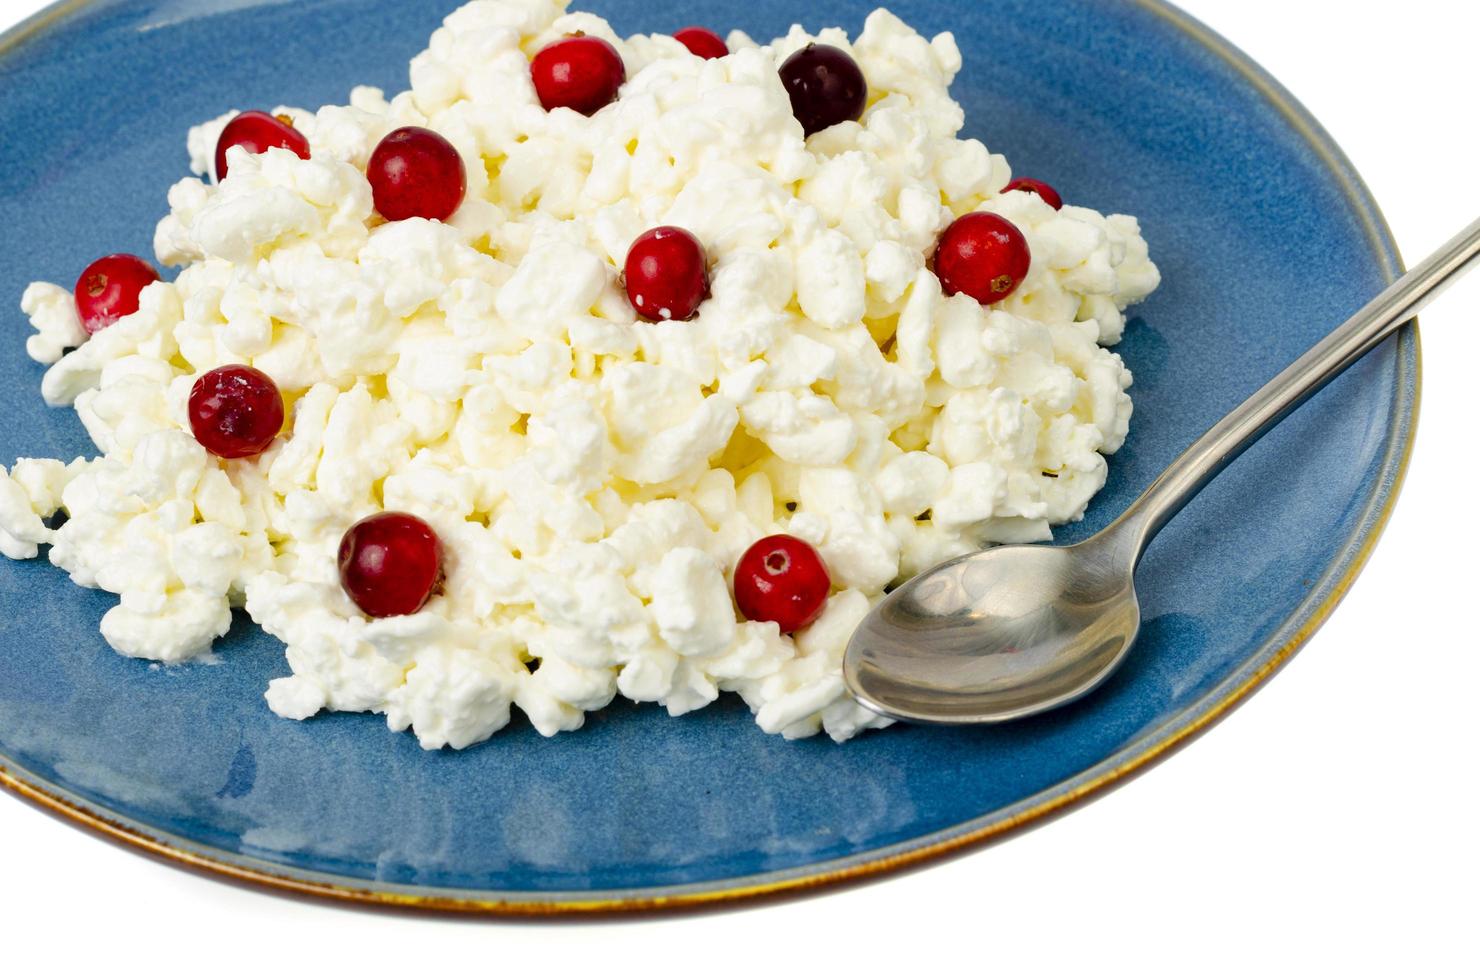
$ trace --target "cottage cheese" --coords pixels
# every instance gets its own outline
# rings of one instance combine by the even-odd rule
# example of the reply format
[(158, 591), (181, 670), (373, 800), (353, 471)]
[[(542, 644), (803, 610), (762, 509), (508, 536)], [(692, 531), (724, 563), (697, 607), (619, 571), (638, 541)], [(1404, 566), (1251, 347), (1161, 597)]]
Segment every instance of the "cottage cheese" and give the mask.
[[(791, 33), (763, 47), (732, 32), (729, 57), (704, 62), (668, 36), (617, 37), (605, 21), (552, 0), (476, 0), (453, 13), (411, 65), (411, 90), (393, 98), (359, 87), (345, 106), (283, 110), (312, 143), (313, 157), (231, 150), (229, 178), (215, 184), (209, 157), (229, 113), (189, 133), (193, 177), (175, 184), (155, 241), (160, 261), (183, 267), (176, 280), (147, 287), (140, 311), (86, 341), (66, 289), (37, 282), (23, 296), (48, 404), (73, 405), (103, 455), (70, 463), (24, 459), (0, 473), (0, 552), (28, 559), (43, 545), (77, 583), (119, 595), (101, 630), (121, 654), (175, 663), (206, 654), (238, 606), (285, 644), (289, 672), (265, 693), (274, 712), (296, 720), (324, 711), (377, 711), (428, 748), (469, 746), (507, 725), (514, 705), (545, 735), (573, 729), (618, 695), (684, 714), (737, 691), (766, 732), (840, 739), (888, 723), (848, 698), (839, 671), (849, 633), (892, 582), (987, 542), (1048, 540), (1052, 524), (1079, 519), (1127, 432), (1131, 375), (1113, 352), (1127, 308), (1159, 283), (1135, 219), (998, 191), (1011, 179), (1005, 159), (957, 135), (964, 114), (946, 91), (961, 62), (950, 33), (927, 40), (881, 9), (852, 42), (838, 29)], [(448, 553), (446, 590), (415, 615), (368, 621), (339, 589), (335, 553), (345, 527), (379, 509), (411, 510), (435, 527)], [(399, 125), (429, 126), (449, 138), (468, 163), (468, 198), (449, 223), (378, 220), (363, 169), (379, 138)], [(290, 407), (290, 430), (257, 459), (219, 461), (190, 437), (184, 406), (194, 378), (225, 363), (248, 363), (274, 377)], [(836, 588), (818, 622), (794, 635), (737, 617), (728, 581), (740, 553), (757, 538), (784, 530), (817, 546)], [(952, 217), (976, 209), (1005, 215), (1027, 235), (1034, 262), (1019, 291), (994, 308), (944, 293), (925, 260)], [(637, 322), (616, 277), (629, 243), (659, 223), (691, 229), (712, 259), (712, 295), (690, 323)], [(621, 99), (590, 118), (538, 106), (527, 61), (541, 45), (577, 30), (612, 41), (627, 65)], [(814, 39), (849, 50), (870, 82), (867, 113), (804, 140), (775, 71), (782, 59)], [(61, 510), (70, 518), (55, 531), (43, 520)]]

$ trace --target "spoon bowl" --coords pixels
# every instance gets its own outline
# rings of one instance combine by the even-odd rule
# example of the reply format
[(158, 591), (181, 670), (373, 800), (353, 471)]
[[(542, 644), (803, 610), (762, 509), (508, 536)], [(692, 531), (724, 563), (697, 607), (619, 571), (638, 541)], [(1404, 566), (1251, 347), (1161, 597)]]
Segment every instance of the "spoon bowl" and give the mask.
[(845, 663), (845, 680), (859, 701), (872, 709), (917, 722), (955, 724), (1009, 721), (1081, 697), (1110, 675), (1133, 645), (1141, 619), (1131, 575), (1108, 538), (1094, 538), (1070, 548), (1029, 545), (1005, 546), (963, 556), (929, 570), (885, 598), (854, 634)]

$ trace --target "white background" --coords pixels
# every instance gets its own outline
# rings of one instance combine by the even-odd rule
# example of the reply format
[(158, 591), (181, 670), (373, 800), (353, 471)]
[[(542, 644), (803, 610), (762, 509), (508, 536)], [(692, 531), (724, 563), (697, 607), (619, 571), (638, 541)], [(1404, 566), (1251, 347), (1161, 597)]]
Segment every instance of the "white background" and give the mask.
[[(142, 859), (0, 794), (0, 937), (9, 963), (24, 944), (75, 968), (147, 963), (160, 976), (302, 975), (311, 968), (369, 966), (379, 974), (446, 969), (492, 974), (628, 972), (791, 977), (817, 971), (918, 976), (1171, 976), (1297, 975), (1476, 976), (1479, 857), (1475, 754), (1480, 651), (1472, 621), (1480, 605), (1473, 551), (1480, 547), (1475, 364), (1480, 363), (1479, 272), (1423, 315), (1424, 387), (1419, 440), (1402, 500), (1369, 566), (1333, 618), (1283, 673), (1211, 733), (1157, 768), (1087, 808), (1006, 843), (919, 872), (813, 898), (689, 917), (549, 926), (393, 916), (304, 903), (227, 886)], [(1183, 0), (1183, 6), (1267, 66), (1327, 126), (1372, 187), (1411, 263), (1480, 214), (1474, 39), (1480, 20), (1472, 4), (1440, 0), (1328, 3), (1323, 0)], [(0, 0), (0, 28), (42, 6), (41, 0)]]

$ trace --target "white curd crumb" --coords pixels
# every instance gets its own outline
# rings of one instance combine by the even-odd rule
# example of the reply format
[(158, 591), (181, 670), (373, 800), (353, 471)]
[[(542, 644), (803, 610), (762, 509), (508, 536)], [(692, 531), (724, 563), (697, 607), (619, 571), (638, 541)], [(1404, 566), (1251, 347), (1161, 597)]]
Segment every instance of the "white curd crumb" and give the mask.
[(35, 282), (27, 288), (21, 300), (22, 311), (29, 317), (37, 333), (26, 340), (26, 352), (34, 361), (49, 365), (59, 360), (67, 350), (81, 346), (88, 336), (81, 323), (73, 294), (60, 286), (43, 282)]

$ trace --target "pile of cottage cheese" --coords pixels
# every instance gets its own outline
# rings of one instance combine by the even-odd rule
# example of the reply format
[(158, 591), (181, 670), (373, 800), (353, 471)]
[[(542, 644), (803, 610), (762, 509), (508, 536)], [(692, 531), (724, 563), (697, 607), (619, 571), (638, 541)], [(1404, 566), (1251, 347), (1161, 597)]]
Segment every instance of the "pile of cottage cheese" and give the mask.
[[(411, 65), (411, 90), (388, 101), (378, 89), (355, 88), (348, 106), (282, 110), (311, 141), (312, 160), (283, 149), (236, 157), (219, 185), (207, 171), (224, 116), (189, 133), (194, 178), (176, 183), (155, 239), (160, 261), (181, 267), (177, 280), (147, 287), (140, 311), (87, 339), (66, 288), (35, 282), (21, 303), (36, 329), (26, 350), (48, 368), (41, 389), (48, 404), (73, 406), (103, 455), (72, 462), (25, 458), (0, 473), (0, 549), (13, 558), (35, 557), (41, 544), (77, 584), (118, 594), (101, 632), (121, 654), (175, 663), (207, 654), (238, 606), (285, 644), (289, 675), (270, 683), (266, 699), (276, 714), (300, 720), (321, 711), (377, 711), (428, 748), (469, 746), (504, 727), (516, 705), (544, 735), (573, 729), (618, 695), (683, 714), (737, 691), (767, 733), (840, 739), (886, 723), (846, 695), (839, 668), (850, 631), (892, 583), (985, 542), (1048, 540), (1050, 524), (1079, 519), (1127, 432), (1131, 375), (1113, 352), (1126, 309), (1159, 283), (1135, 220), (1007, 192), (1008, 164), (977, 141), (957, 139), (964, 113), (946, 91), (962, 62), (950, 33), (927, 40), (881, 9), (852, 43), (841, 30), (791, 33), (764, 46), (732, 32), (729, 57), (702, 61), (669, 36), (617, 37), (602, 18), (563, 11), (563, 0), (475, 0), (451, 15)], [(335, 549), (349, 524), (380, 509), (406, 510), (427, 520), (446, 545), (446, 588), (416, 615), (367, 620), (340, 589)], [(376, 219), (364, 168), (380, 137), (403, 125), (429, 126), (454, 143), (468, 166), (468, 198), (449, 223)], [(759, 537), (783, 531), (816, 545), (834, 587), (820, 620), (793, 636), (737, 616), (728, 580), (738, 556)], [(194, 379), (224, 363), (248, 363), (274, 378), (289, 406), (289, 428), (261, 457), (231, 461), (208, 456), (192, 437), (185, 406)], [(938, 233), (960, 213), (994, 211), (1019, 226), (1031, 246), (1032, 269), (1018, 291), (995, 308), (943, 292), (927, 263)], [(692, 230), (711, 257), (712, 294), (691, 322), (637, 321), (617, 278), (628, 245), (660, 223)], [(592, 117), (541, 108), (530, 81), (529, 57), (544, 44), (578, 31), (610, 40), (627, 64), (621, 98)], [(851, 52), (871, 88), (866, 114), (804, 140), (776, 72), (781, 60), (815, 39)]]

